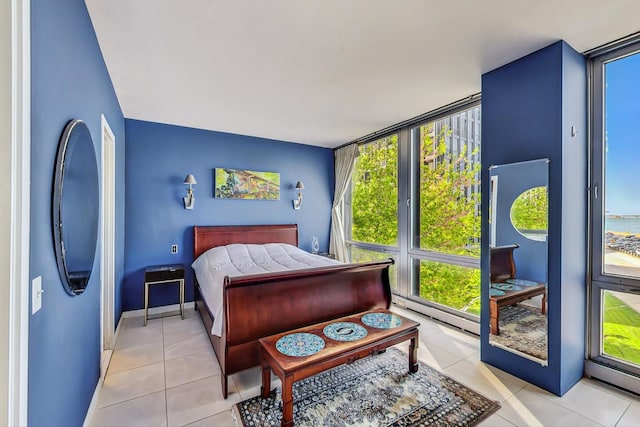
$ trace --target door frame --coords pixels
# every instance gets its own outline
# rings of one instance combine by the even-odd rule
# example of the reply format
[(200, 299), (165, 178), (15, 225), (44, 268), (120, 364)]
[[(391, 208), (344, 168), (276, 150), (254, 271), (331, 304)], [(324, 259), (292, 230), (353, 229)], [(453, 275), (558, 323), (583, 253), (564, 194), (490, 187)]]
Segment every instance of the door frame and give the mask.
[[(0, 73), (3, 87), (10, 86), (11, 100), (7, 115), (3, 109), (0, 126), (10, 131), (10, 155), (3, 159), (3, 165), (10, 174), (10, 215), (2, 217), (0, 227), (10, 235), (7, 249), (8, 270), (1, 274), (9, 285), (7, 300), (0, 301), (0, 309), (8, 314), (1, 324), (2, 347), (7, 346), (6, 358), (0, 358), (0, 385), (7, 397), (0, 410), (0, 424), (11, 425), (27, 425), (28, 415), (28, 362), (29, 356), (30, 240), (31, 122), (31, 97), (30, 0), (12, 0), (3, 6), (2, 23), (10, 27), (10, 32), (1, 32), (2, 45), (10, 47), (1, 55), (9, 54), (9, 61), (2, 61)], [(5, 81), (5, 76), (10, 77), (9, 81)]]
[(604, 212), (604, 145), (603, 136), (606, 130), (604, 126), (604, 79), (603, 68), (606, 63), (637, 52), (640, 41), (640, 36), (636, 35), (588, 53), (590, 86), (589, 84), (590, 134), (589, 220), (589, 252), (588, 263), (589, 267), (588, 286), (589, 291), (585, 372), (587, 376), (597, 378), (635, 393), (640, 393), (640, 381), (632, 372), (634, 368), (607, 356), (602, 353), (602, 302), (603, 290), (636, 293), (640, 291), (639, 280), (628, 277), (604, 274), (602, 254), (604, 229), (602, 220)]
[(115, 338), (114, 319), (115, 258), (115, 145), (116, 141), (115, 136), (103, 113), (101, 119), (101, 154), (102, 158), (101, 173), (101, 292), (101, 337), (100, 341), (101, 363), (101, 377), (105, 376), (113, 351)]

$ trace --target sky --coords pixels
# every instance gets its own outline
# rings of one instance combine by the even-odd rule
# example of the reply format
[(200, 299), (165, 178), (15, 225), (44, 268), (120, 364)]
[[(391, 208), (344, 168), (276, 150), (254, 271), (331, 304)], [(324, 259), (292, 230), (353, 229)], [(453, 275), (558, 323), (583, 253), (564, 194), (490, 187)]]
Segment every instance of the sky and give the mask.
[(605, 124), (606, 140), (605, 165), (605, 210), (606, 214), (629, 215), (640, 215), (640, 52), (607, 64), (605, 70), (606, 87), (605, 92)]

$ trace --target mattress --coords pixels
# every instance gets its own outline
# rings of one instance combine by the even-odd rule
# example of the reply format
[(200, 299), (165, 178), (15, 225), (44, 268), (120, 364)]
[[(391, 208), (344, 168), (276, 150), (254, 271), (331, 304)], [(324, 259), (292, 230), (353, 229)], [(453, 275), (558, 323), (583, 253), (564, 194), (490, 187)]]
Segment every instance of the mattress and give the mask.
[(202, 297), (213, 316), (213, 325), (211, 333), (221, 337), (223, 321), (223, 285), (225, 276), (232, 277), (265, 273), (306, 269), (331, 265), (340, 264), (340, 262), (329, 258), (309, 253), (289, 244), (279, 243), (271, 243), (263, 245), (249, 244), (234, 244), (212, 248), (201, 255), (192, 263), (201, 292)]

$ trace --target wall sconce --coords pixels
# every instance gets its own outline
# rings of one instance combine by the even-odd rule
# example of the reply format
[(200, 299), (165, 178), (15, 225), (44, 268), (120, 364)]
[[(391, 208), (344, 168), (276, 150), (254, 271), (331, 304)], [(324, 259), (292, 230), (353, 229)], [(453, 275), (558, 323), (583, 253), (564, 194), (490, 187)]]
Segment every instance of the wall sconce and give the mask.
[(298, 194), (297, 199), (292, 201), (294, 210), (299, 210), (301, 206), (303, 198), (302, 191), (305, 187), (302, 181), (298, 181), (295, 186), (295, 188), (298, 192)]
[(183, 183), (189, 185), (189, 188), (187, 190), (187, 196), (183, 198), (184, 204), (185, 209), (189, 209), (189, 210), (193, 209), (195, 202), (195, 198), (193, 194), (192, 184), (198, 184), (193, 174), (188, 174), (185, 178)]

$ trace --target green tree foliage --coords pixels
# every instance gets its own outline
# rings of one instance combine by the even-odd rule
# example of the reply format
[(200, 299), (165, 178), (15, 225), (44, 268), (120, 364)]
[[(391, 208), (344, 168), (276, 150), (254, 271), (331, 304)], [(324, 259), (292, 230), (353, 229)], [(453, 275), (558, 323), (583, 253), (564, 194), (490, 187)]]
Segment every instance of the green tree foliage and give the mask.
[(512, 223), (517, 230), (547, 230), (548, 216), (548, 203), (547, 190), (546, 186), (531, 188), (519, 196), (513, 203), (510, 214)]
[(480, 194), (471, 190), (477, 181), (480, 165), (467, 161), (466, 146), (455, 156), (448, 152), (445, 142), (445, 130), (439, 137), (437, 142), (433, 141), (431, 129), (424, 126), (421, 144), (420, 189), (419, 195), (420, 201), (420, 248), (453, 254), (479, 256), (480, 216), (476, 214)]
[(352, 239), (362, 242), (390, 245), (396, 245), (398, 235), (397, 212), (398, 207), (397, 190), (397, 171), (398, 145), (397, 134), (368, 144), (360, 148), (360, 152), (352, 178), (353, 189), (352, 194)]
[(422, 261), (419, 268), (420, 282), (420, 297), (433, 301), (446, 306), (474, 314), (480, 314), (480, 270), (449, 264), (427, 261)]
[[(421, 127), (420, 165), (419, 172), (419, 248), (458, 255), (479, 256), (480, 217), (477, 211), (480, 194), (472, 190), (477, 183), (480, 165), (469, 161), (465, 147), (456, 155), (448, 153), (445, 141), (446, 130), (435, 141), (431, 125)], [(398, 213), (398, 142), (396, 134), (361, 147), (352, 179), (352, 240), (387, 245), (397, 245), (398, 229), (397, 217)], [(419, 292), (421, 297), (458, 309), (474, 313), (479, 313), (480, 272), (476, 269), (435, 262), (421, 262), (419, 269)]]

